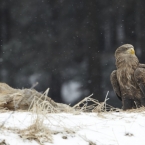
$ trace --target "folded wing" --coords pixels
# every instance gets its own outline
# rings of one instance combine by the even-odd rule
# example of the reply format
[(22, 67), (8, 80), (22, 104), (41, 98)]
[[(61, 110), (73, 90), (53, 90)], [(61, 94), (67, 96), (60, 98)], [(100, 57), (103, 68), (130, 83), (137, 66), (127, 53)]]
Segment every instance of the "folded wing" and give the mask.
[(117, 79), (116, 70), (115, 70), (111, 73), (110, 78), (110, 80), (114, 91), (120, 100), (122, 101), (120, 89), (119, 84)]
[(135, 79), (138, 85), (144, 96), (145, 98), (145, 65), (143, 64), (139, 65), (139, 66), (135, 71), (134, 73)]

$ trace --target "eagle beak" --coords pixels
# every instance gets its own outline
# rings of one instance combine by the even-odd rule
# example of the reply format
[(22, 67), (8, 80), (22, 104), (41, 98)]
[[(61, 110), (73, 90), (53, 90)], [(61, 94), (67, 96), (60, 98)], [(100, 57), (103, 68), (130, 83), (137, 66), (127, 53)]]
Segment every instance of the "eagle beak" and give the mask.
[(134, 48), (131, 48), (127, 51), (131, 54), (135, 54), (135, 52)]

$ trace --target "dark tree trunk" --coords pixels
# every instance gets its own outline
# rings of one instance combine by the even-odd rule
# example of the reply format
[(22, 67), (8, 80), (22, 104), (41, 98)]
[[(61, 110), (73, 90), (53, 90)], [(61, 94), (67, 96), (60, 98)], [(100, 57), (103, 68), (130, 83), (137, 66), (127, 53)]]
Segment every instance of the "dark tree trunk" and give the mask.
[(89, 82), (90, 84), (90, 89), (91, 93), (93, 93), (94, 98), (100, 101), (103, 101), (104, 100), (102, 86), (101, 87), (102, 83), (102, 78), (101, 71), (102, 73), (101, 64), (101, 58), (100, 54), (97, 54), (96, 52), (96, 48), (92, 48), (94, 49), (90, 49), (89, 60), (89, 70), (90, 74), (89, 72), (90, 78)]
[[(98, 2), (94, 0), (92, 2), (88, 1), (87, 7), (88, 11), (87, 11), (89, 16), (89, 20), (90, 26), (88, 26), (90, 32), (90, 36), (88, 40), (89, 42), (90, 40), (90, 47), (88, 48), (89, 66), (89, 79), (88, 84), (89, 82), (90, 93), (92, 93), (94, 94), (93, 97), (98, 100), (101, 101), (103, 101), (104, 100), (102, 86), (102, 78), (101, 71), (102, 73), (101, 58), (101, 50), (104, 46), (104, 45), (100, 43), (102, 43), (101, 39), (102, 37), (101, 33), (100, 21), (100, 17), (95, 15), (99, 12), (100, 7), (99, 2)], [(103, 45), (100, 49), (99, 45), (100, 46)]]
[(144, 38), (144, 34), (143, 32), (145, 31), (144, 24), (145, 26), (145, 21), (143, 21), (144, 19), (144, 12), (145, 14), (144, 6), (145, 2), (140, 0), (139, 0), (137, 1), (136, 2), (136, 41), (137, 51), (140, 58), (140, 62), (143, 63), (145, 63), (145, 51), (144, 47), (145, 48)]
[(50, 93), (50, 97), (55, 101), (61, 103), (62, 102), (61, 93), (61, 78), (59, 74), (60, 73), (52, 73), (51, 78), (51, 84)]
[[(0, 8), (0, 70), (1, 70), (2, 70), (2, 53), (3, 39), (2, 29), (3, 25), (3, 10), (1, 6)], [(0, 80), (2, 80), (1, 73), (2, 72), (0, 71)], [(0, 5), (2, 5), (3, 1), (2, 2), (1, 0)]]
[[(11, 19), (11, 2), (10, 0), (4, 1), (4, 0), (2, 1), (1, 10), (1, 20), (0, 22), (2, 22), (0, 28), (2, 29), (1, 32), (0, 36), (1, 34), (2, 46), (0, 52), (0, 57), (2, 57), (2, 51), (3, 45), (7, 44), (10, 41), (11, 37), (11, 30), (12, 26)], [(8, 79), (7, 80), (8, 82), (7, 83), (11, 84), (9, 85), (15, 86), (11, 83), (15, 83), (14, 82), (15, 77), (13, 77), (16, 71), (17, 71), (15, 68), (15, 71), (11, 71), (10, 73), (11, 74), (7, 76)], [(0, 69), (4, 68), (5, 67), (6, 69), (6, 65), (2, 65), (1, 63)], [(1, 76), (2, 77), (1, 81), (5, 81), (7, 81), (2, 79), (4, 78)]]
[(6, 34), (5, 39), (7, 43), (10, 39), (11, 37), (11, 31), (10, 33), (11, 26), (11, 22), (10, 9), (10, 5), (8, 2), (7, 5), (5, 9), (4, 10), (5, 24), (6, 29), (5, 27), (6, 31), (5, 29), (6, 33), (5, 31)]

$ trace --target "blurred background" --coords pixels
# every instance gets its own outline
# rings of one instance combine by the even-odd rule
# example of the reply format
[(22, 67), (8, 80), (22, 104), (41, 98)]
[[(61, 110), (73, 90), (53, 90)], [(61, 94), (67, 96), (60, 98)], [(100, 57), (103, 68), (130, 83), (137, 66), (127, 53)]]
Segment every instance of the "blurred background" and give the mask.
[(110, 74), (115, 68), (114, 52), (118, 46), (127, 43), (133, 44), (140, 62), (145, 63), (145, 48), (145, 8), (144, 10), (145, 0), (120, 0), (70, 0), (72, 1), (64, 0), (0, 0), (0, 82), (4, 82), (15, 88), (31, 88), (36, 82), (40, 83), (34, 88), (42, 93), (48, 88), (50, 88), (49, 96), (56, 101), (72, 105), (87, 96), (93, 93), (95, 98), (100, 101), (104, 101), (107, 91), (109, 91), (109, 99), (108, 103), (116, 107), (120, 107), (121, 103), (114, 93), (110, 81)]

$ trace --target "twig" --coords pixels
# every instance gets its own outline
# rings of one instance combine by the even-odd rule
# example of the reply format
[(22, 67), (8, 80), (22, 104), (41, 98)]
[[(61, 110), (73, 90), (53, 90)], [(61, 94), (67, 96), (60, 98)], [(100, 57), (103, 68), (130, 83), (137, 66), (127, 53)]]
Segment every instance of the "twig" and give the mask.
[(20, 101), (17, 101), (19, 102), (15, 105), (14, 106), (15, 109), (14, 108), (14, 112), (13, 110), (8, 117), (4, 120), (0, 127), (1, 129), (7, 121), (11, 116), (13, 113), (14, 115), (14, 113), (17, 108), (19, 103), (20, 103), (22, 98), (23, 98), (23, 96), (20, 100)]
[(30, 89), (32, 89), (36, 87), (39, 83), (37, 81), (35, 84), (34, 83)]
[(107, 99), (109, 92), (108, 90), (107, 92), (104, 103), (105, 107), (105, 112), (106, 110), (106, 101), (110, 98)]
[(85, 98), (81, 101), (72, 107), (74, 108), (80, 105), (81, 104), (83, 104), (81, 103), (85, 101), (92, 96), (94, 95), (92, 93), (91, 95)]

